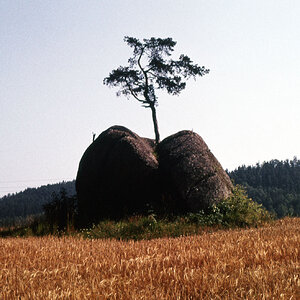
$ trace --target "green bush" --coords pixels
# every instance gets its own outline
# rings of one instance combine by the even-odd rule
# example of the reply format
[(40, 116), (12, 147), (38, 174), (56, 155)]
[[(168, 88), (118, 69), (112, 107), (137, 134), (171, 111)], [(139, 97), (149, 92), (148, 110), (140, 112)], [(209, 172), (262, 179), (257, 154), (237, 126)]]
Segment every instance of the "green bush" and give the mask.
[(220, 202), (217, 206), (220, 212), (223, 217), (222, 224), (232, 227), (236, 227), (257, 226), (269, 221), (273, 218), (268, 211), (260, 204), (257, 203), (248, 197), (244, 189), (240, 186), (236, 186), (233, 191), (232, 195), (227, 199)]
[(188, 222), (195, 223), (199, 225), (206, 226), (211, 226), (220, 225), (226, 227), (237, 227), (258, 226), (266, 222), (270, 221), (272, 217), (268, 211), (259, 204), (254, 201), (248, 197), (244, 189), (240, 186), (235, 186), (232, 195), (228, 198), (208, 208), (206, 212), (202, 211), (195, 213), (188, 214), (185, 219)]

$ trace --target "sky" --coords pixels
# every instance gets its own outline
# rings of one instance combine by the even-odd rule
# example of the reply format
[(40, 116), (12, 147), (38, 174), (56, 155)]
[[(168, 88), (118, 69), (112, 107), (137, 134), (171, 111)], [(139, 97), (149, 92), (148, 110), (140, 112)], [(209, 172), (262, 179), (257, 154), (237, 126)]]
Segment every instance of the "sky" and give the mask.
[(180, 54), (187, 54), (193, 62), (210, 69), (210, 73), (196, 80), (189, 80), (185, 90), (178, 96), (170, 96), (166, 93), (159, 93), (157, 112), (158, 122), (162, 139), (181, 130), (193, 130), (203, 138), (224, 169), (232, 170), (241, 165), (253, 165), (274, 159), (285, 160), (300, 156), (300, 100), (300, 0), (168, 0), (156, 1), (142, 0), (88, 0), (50, 0), (0, 0), (0, 196), (21, 191), (26, 188), (75, 179), (80, 159), (92, 140), (92, 132), (98, 134), (114, 125), (122, 125), (144, 137), (155, 138), (150, 110), (142, 107), (136, 100), (116, 96), (116, 90), (103, 85), (103, 80), (114, 69), (121, 65), (126, 65), (132, 51), (123, 41), (125, 35), (141, 39), (153, 37), (165, 38), (170, 37), (177, 42), (172, 57), (177, 60)]

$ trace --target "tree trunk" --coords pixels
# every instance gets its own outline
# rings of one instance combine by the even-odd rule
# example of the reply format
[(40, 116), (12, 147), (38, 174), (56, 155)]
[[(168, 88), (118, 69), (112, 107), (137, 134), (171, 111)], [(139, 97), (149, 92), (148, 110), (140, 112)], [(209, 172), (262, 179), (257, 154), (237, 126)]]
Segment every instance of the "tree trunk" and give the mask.
[(160, 137), (158, 128), (158, 124), (156, 114), (156, 110), (154, 104), (152, 105), (151, 103), (150, 107), (152, 112), (153, 125), (154, 124), (155, 140), (155, 141), (157, 145), (160, 141)]

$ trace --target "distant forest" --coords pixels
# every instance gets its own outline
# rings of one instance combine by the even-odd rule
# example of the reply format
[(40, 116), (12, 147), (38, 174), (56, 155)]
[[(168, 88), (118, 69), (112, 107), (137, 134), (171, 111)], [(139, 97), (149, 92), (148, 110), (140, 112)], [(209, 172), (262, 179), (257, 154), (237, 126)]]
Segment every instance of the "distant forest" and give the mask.
[(284, 160), (286, 161), (273, 160), (252, 166), (242, 166), (231, 172), (229, 172), (229, 175), (235, 184), (243, 185), (246, 189), (249, 197), (261, 204), (269, 211), (279, 218), (289, 215), (290, 216), (300, 216), (300, 161), (296, 157), (292, 160)]
[(20, 219), (24, 219), (28, 216), (42, 214), (43, 212), (43, 205), (52, 201), (54, 193), (60, 193), (61, 189), (65, 189), (67, 195), (71, 196), (75, 194), (75, 180), (67, 182), (62, 182), (55, 184), (50, 184), (46, 185), (36, 188), (27, 188), (25, 191), (13, 194), (8, 195), (0, 198), (0, 226), (16, 222)]
[[(235, 184), (244, 186), (250, 198), (263, 205), (269, 211), (279, 218), (286, 216), (300, 216), (300, 161), (296, 157), (292, 160), (284, 160), (286, 161), (273, 160), (252, 166), (241, 166), (228, 174)], [(0, 199), (0, 226), (10, 223), (19, 219), (23, 219), (31, 215), (43, 214), (43, 205), (53, 200), (53, 193), (58, 193), (64, 188), (68, 196), (75, 196), (75, 180), (73, 181), (42, 186), (38, 188), (29, 188), (22, 192), (5, 196)]]

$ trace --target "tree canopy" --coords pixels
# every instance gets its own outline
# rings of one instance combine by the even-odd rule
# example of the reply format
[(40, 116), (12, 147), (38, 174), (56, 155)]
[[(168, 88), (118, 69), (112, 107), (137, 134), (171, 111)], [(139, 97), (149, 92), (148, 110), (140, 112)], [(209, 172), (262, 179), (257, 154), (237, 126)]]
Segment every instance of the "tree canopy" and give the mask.
[(132, 97), (141, 103), (143, 107), (150, 108), (152, 112), (152, 118), (154, 126), (156, 144), (160, 139), (156, 114), (156, 107), (159, 102), (154, 90), (163, 90), (172, 95), (178, 95), (186, 86), (186, 80), (192, 77), (201, 76), (209, 73), (209, 69), (193, 63), (188, 56), (181, 54), (178, 60), (169, 59), (174, 49), (176, 42), (169, 38), (162, 39), (158, 38), (143, 39), (142, 43), (138, 38), (125, 36), (124, 40), (133, 50), (133, 54), (128, 61), (129, 66), (121, 66), (114, 70), (104, 79), (103, 83), (108, 86), (119, 87), (117, 96), (124, 95), (127, 97)]
[(278, 217), (283, 217), (288, 215), (295, 216), (300, 216), (300, 161), (296, 157), (292, 160), (287, 160), (283, 161), (277, 160), (273, 160), (252, 166), (246, 166), (244, 165), (229, 173), (229, 175), (234, 182), (234, 183), (243, 185), (246, 189), (249, 196), (262, 205), (269, 211), (273, 213)]

